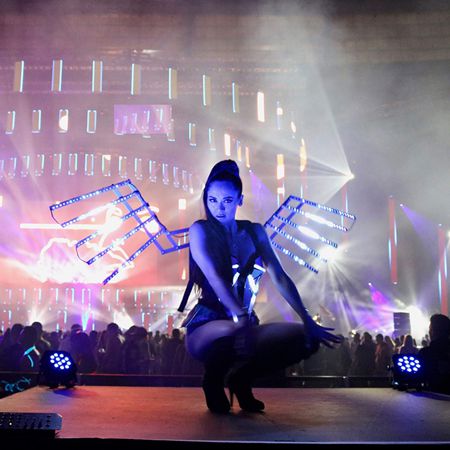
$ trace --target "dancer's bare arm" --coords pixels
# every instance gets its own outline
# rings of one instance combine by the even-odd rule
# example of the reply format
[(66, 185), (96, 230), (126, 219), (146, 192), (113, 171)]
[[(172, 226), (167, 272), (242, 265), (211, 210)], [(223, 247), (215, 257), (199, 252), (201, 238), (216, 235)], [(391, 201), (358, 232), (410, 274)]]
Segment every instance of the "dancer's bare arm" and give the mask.
[(326, 345), (330, 346), (327, 341), (336, 342), (340, 342), (340, 338), (328, 332), (331, 328), (322, 327), (315, 322), (304, 305), (300, 295), (294, 283), (282, 266), (280, 261), (275, 253), (265, 230), (261, 224), (253, 224), (264, 263), (271, 279), (277, 289), (303, 321), (309, 333), (317, 338)]

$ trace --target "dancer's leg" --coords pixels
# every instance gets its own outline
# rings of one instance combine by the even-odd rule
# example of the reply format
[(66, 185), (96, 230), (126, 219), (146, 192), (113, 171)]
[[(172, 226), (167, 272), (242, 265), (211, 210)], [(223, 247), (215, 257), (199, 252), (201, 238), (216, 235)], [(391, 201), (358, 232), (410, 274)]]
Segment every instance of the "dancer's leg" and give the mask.
[(306, 338), (303, 325), (294, 323), (271, 323), (239, 331), (236, 337), (237, 341), (241, 340), (246, 348), (246, 352), (249, 356), (246, 361), (242, 361), (239, 367), (229, 376), (228, 383), (231, 391), (235, 393), (242, 409), (255, 412), (264, 410), (264, 403), (254, 398), (251, 388), (252, 383), (255, 378), (274, 372), (307, 358), (319, 348), (319, 343), (310, 344)]
[(190, 354), (203, 362), (205, 368), (202, 385), (207, 405), (210, 411), (217, 413), (224, 413), (228, 412), (230, 408), (230, 404), (224, 390), (224, 380), (226, 375), (233, 364), (235, 359), (234, 344), (234, 336), (232, 335), (236, 328), (232, 322), (226, 321), (213, 321), (201, 326), (188, 335), (186, 343)]

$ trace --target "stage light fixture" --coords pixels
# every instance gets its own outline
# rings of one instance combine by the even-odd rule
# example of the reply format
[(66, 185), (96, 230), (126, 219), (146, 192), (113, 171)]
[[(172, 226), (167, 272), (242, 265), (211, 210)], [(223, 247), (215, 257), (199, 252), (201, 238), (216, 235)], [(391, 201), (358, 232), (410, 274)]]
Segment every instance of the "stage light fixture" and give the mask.
[(40, 363), (39, 380), (41, 375), (44, 377), (44, 384), (52, 388), (56, 388), (60, 385), (63, 385), (68, 388), (74, 387), (77, 381), (77, 367), (75, 362), (69, 352), (65, 351), (46, 351), (42, 357)]
[(392, 364), (391, 368), (392, 374), (392, 388), (400, 390), (406, 390), (409, 388), (414, 388), (418, 390), (422, 389), (424, 382), (424, 364), (422, 359), (419, 355), (413, 354), (396, 354), (392, 356)]

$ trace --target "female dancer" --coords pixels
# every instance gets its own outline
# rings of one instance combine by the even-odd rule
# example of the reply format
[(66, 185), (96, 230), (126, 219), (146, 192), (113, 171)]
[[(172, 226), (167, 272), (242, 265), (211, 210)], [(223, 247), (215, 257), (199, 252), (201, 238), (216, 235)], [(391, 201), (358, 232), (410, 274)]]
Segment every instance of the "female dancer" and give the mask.
[[(261, 224), (236, 220), (236, 210), (243, 202), (242, 185), (237, 164), (230, 159), (215, 164), (208, 178), (202, 196), (207, 219), (194, 222), (189, 230), (190, 254), (190, 281), (198, 289), (198, 302), (182, 323), (187, 328), (186, 343), (190, 355), (204, 363), (205, 370), (202, 385), (209, 410), (218, 413), (229, 412), (234, 393), (242, 410), (257, 412), (264, 410), (264, 403), (253, 396), (251, 385), (255, 378), (289, 366), (308, 357), (318, 350), (320, 342), (330, 347), (332, 343), (338, 343), (340, 339), (314, 321), (303, 304), (295, 285), (283, 269)], [(260, 277), (267, 270), (275, 286), (302, 320), (303, 324), (287, 322), (260, 324), (253, 307)], [(230, 390), (231, 404), (224, 391), (225, 377)], [(180, 305), (180, 312), (185, 305)]]

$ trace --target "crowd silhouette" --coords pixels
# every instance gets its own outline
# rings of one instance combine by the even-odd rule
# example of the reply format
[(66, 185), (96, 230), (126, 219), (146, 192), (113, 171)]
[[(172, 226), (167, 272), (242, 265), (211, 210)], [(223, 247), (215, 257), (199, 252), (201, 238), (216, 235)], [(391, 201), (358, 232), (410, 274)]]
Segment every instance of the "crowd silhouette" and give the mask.
[[(73, 324), (68, 331), (45, 331), (40, 322), (35, 322), (30, 325), (15, 324), (0, 335), (0, 371), (23, 372), (38, 372), (40, 357), (48, 350), (62, 350), (70, 352), (77, 365), (79, 373), (92, 374), (186, 375), (202, 375), (203, 365), (191, 357), (184, 344), (185, 334), (179, 329), (174, 327), (170, 334), (159, 332), (148, 332), (145, 328), (133, 325), (128, 330), (122, 331), (116, 323), (107, 324), (106, 330), (85, 332), (80, 324)], [(386, 377), (390, 375), (390, 369), (393, 354), (419, 354), (427, 360), (428, 376), (432, 379), (431, 386), (439, 390), (447, 390), (450, 378), (450, 318), (441, 314), (435, 314), (430, 319), (430, 335), (425, 335), (419, 347), (410, 333), (393, 338), (379, 334), (374, 335), (366, 331), (361, 333), (357, 332), (346, 337), (340, 334), (341, 342), (332, 348), (322, 346), (312, 357), (286, 369), (285, 376), (323, 376)]]

